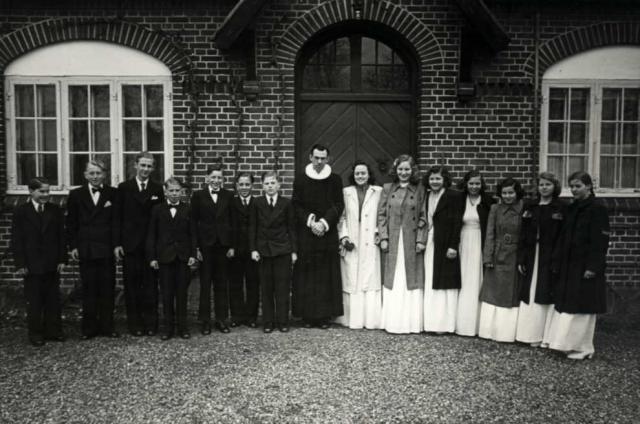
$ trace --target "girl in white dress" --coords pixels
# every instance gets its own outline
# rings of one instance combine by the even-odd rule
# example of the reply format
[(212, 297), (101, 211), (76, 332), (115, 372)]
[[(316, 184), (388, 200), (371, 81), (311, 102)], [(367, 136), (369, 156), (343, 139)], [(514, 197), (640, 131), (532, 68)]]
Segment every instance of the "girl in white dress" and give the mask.
[(338, 224), (338, 231), (340, 239), (341, 271), (343, 291), (343, 300), (344, 314), (336, 319), (337, 323), (353, 329), (367, 328), (372, 329), (380, 328), (382, 302), (381, 287), (381, 270), (380, 253), (377, 243), (377, 214), (382, 188), (373, 184), (375, 179), (368, 165), (362, 161), (356, 161), (349, 179), (352, 184), (343, 189), (345, 208)]

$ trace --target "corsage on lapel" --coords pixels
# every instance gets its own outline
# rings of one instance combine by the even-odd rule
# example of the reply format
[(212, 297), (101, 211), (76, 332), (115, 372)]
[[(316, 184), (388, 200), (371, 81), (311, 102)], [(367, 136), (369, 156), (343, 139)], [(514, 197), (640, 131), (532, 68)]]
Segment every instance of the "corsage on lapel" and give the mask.
[(533, 216), (532, 212), (529, 210), (525, 210), (523, 214), (522, 213), (522, 218), (532, 218)]
[(562, 213), (558, 212), (552, 214), (551, 218), (555, 220), (563, 220), (563, 216)]
[(107, 200), (104, 205), (104, 208), (111, 207), (112, 205), (112, 203), (108, 200)]

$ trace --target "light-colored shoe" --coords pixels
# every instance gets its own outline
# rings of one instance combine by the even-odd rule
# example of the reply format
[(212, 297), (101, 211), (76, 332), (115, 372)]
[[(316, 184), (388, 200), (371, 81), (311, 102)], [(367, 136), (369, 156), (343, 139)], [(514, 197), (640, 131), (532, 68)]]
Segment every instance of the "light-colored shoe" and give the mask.
[(549, 343), (542, 342), (541, 344), (540, 342), (540, 347), (543, 348), (549, 348)]
[(576, 360), (591, 359), (593, 356), (593, 352), (586, 352), (574, 351), (572, 352), (567, 354), (567, 358), (569, 359)]
[(541, 346), (541, 343), (539, 342), (533, 342), (535, 343), (530, 343), (530, 346), (534, 348), (537, 348)]

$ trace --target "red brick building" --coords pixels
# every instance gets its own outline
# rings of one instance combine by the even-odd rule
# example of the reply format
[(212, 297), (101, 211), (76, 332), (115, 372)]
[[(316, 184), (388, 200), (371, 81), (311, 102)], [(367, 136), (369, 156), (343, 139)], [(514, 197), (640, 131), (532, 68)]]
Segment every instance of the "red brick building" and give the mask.
[[(493, 188), (498, 178), (509, 174), (530, 185), (538, 171), (551, 170), (565, 180), (569, 172), (584, 168), (596, 178), (596, 192), (610, 208), (613, 233), (609, 256), (609, 282), (616, 291), (640, 286), (640, 3), (629, 0), (520, 1), (510, 0), (244, 0), (67, 1), (5, 0), (0, 4), (0, 67), (5, 101), (1, 103), (0, 148), (0, 290), (19, 288), (8, 249), (12, 206), (26, 198), (26, 180), (39, 173), (53, 179), (55, 199), (63, 204), (67, 190), (82, 181), (81, 166), (92, 155), (108, 161), (113, 186), (131, 175), (131, 156), (141, 149), (153, 151), (160, 162), (155, 178), (161, 180), (174, 173), (198, 188), (211, 161), (223, 160), (229, 189), (236, 171), (281, 170), (288, 194), (295, 174), (306, 161), (309, 146), (318, 141), (330, 146), (334, 169), (344, 174), (356, 157), (369, 161), (382, 181), (393, 157), (404, 152), (415, 154), (422, 170), (435, 163), (446, 163), (457, 178), (470, 168), (480, 168)], [(77, 277), (70, 268), (67, 285)]]

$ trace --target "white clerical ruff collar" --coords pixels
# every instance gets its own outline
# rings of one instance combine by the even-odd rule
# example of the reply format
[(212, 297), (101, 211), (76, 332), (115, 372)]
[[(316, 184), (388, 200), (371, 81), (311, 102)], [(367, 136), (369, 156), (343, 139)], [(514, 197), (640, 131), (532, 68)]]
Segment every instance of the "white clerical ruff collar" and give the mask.
[(306, 167), (305, 170), (305, 174), (310, 178), (317, 180), (322, 180), (328, 178), (331, 174), (332, 171), (330, 165), (326, 164), (320, 173), (316, 172), (314, 168), (313, 169), (313, 164), (309, 163)]

